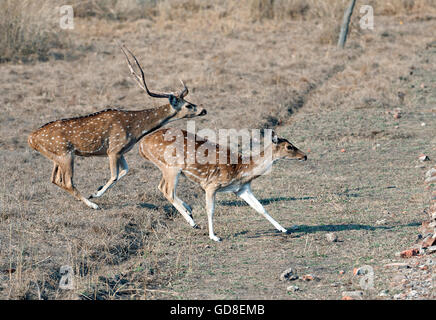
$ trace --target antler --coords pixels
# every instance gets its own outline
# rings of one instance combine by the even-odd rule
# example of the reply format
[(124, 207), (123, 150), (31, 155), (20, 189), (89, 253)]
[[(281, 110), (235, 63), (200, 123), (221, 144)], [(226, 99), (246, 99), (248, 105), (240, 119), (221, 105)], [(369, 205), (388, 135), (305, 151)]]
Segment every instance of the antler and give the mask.
[(182, 84), (184, 88), (182, 90), (179, 95), (180, 98), (184, 98), (189, 92), (189, 91), (186, 85), (183, 81), (184, 80), (179, 79)]
[[(120, 44), (120, 47), (126, 57), (127, 62), (131, 73), (134, 77), (134, 78), (140, 87), (148, 93), (151, 97), (160, 98), (169, 98), (170, 94), (160, 93), (154, 93), (150, 91), (149, 90), (146, 84), (145, 79), (144, 73), (138, 61), (134, 55), (128, 48), (123, 45), (122, 47)], [(124, 51), (123, 46), (125, 47), (127, 51), (128, 51), (135, 61), (141, 73), (141, 77), (138, 76), (135, 72), (132, 66), (128, 56), (126, 52)], [(187, 89), (185, 85), (186, 91)]]

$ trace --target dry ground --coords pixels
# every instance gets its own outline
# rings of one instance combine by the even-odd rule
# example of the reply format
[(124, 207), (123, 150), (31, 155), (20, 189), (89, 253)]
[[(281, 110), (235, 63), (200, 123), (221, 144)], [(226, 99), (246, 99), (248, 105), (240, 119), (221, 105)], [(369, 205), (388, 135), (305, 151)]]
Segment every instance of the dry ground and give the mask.
[[(121, 22), (93, 18), (76, 20), (76, 29), (68, 35), (77, 46), (72, 52), (55, 51), (48, 62), (0, 65), (0, 164), (0, 299), (180, 299), (339, 299), (343, 290), (359, 289), (359, 279), (353, 277), (352, 268), (369, 265), (375, 270), (375, 288), (364, 292), (367, 299), (391, 299), (400, 289), (389, 286), (393, 273), (382, 266), (397, 259), (395, 253), (417, 241), (417, 227), (424, 218), (423, 209), (427, 206), (422, 173), (434, 162), (420, 163), (417, 159), (421, 152), (436, 160), (435, 138), (436, 116), (436, 15), (376, 16), (374, 31), (353, 31), (345, 50), (339, 51), (325, 40), (327, 27), (322, 20), (295, 21), (291, 20), (244, 23), (231, 20), (155, 23), (143, 19)], [(184, 178), (180, 183), (179, 196), (193, 207), (193, 213), (202, 230), (192, 230), (156, 189), (161, 173), (140, 158), (135, 147), (126, 157), (131, 169), (128, 175), (97, 202), (104, 210), (92, 211), (49, 182), (52, 163), (26, 146), (27, 134), (48, 121), (95, 112), (109, 106), (139, 110), (159, 103), (144, 95), (130, 78), (122, 55), (113, 39), (117, 39), (128, 45), (142, 62), (150, 87), (156, 90), (175, 90), (181, 77), (191, 89), (190, 100), (208, 109), (208, 116), (196, 121), (197, 128), (249, 128), (272, 127), (309, 154), (305, 163), (279, 161), (271, 174), (261, 177), (253, 183), (253, 190), (273, 217), (293, 233), (286, 236), (277, 233), (269, 223), (231, 195), (219, 194), (215, 222), (216, 233), (223, 238), (223, 243), (212, 243), (207, 235), (203, 192)], [(89, 194), (109, 178), (108, 160), (99, 158), (77, 158), (75, 183), (84, 194)], [(279, 281), (280, 272), (291, 267), (300, 274), (314, 274), (320, 281), (298, 282), (299, 291), (288, 294), (285, 287), (292, 284)], [(72, 266), (75, 273), (73, 290), (59, 290), (60, 267), (64, 265)], [(336, 232), (340, 241), (333, 243), (326, 241), (325, 233)], [(417, 298), (428, 299), (431, 293), (430, 287)], [(392, 112), (401, 108), (401, 118), (395, 119)], [(380, 298), (378, 292), (389, 289), (387, 297)], [(398, 91), (405, 94), (404, 101), (398, 97)]]

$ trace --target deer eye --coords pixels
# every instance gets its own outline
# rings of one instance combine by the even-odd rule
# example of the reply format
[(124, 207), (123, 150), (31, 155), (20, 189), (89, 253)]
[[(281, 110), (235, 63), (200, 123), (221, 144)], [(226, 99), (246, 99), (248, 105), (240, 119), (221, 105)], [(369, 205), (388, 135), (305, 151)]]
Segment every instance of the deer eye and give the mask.
[(292, 150), (293, 148), (293, 146), (289, 145), (288, 144), (286, 148), (288, 149), (286, 150)]

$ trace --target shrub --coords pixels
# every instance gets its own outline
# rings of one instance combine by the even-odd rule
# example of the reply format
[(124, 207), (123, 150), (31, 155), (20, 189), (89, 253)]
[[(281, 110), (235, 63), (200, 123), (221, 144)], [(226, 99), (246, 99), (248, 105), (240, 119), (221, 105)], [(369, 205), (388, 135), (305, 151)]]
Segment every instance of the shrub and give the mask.
[(11, 61), (19, 61), (44, 60), (48, 59), (49, 50), (54, 47), (61, 47), (63, 42), (60, 33), (59, 23), (56, 28), (56, 17), (55, 13), (59, 13), (59, 7), (51, 1), (32, 1), (26, 0), (22, 1), (6, 0), (0, 1), (0, 62)]

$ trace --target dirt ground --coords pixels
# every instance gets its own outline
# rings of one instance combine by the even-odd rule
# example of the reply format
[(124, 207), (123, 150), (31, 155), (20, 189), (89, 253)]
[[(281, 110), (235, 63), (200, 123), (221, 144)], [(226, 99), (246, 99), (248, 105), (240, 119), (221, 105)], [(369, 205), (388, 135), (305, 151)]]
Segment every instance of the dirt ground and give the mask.
[[(201, 20), (195, 26), (187, 22), (170, 22), (158, 25), (144, 19), (120, 22), (95, 19), (75, 19), (75, 29), (68, 36), (78, 45), (73, 54), (55, 50), (48, 62), (0, 64), (0, 257), (0, 299), (341, 299), (343, 291), (361, 290), (359, 277), (353, 275), (353, 269), (367, 265), (374, 269), (374, 287), (364, 291), (364, 299), (394, 299), (414, 288), (392, 286), (393, 271), (384, 265), (401, 260), (395, 253), (414, 244), (427, 202), (423, 181), (424, 173), (436, 160), (436, 16), (429, 15), (375, 16), (375, 30), (353, 31), (343, 51), (323, 40), (326, 26), (319, 20), (245, 23)], [(195, 121), (196, 128), (273, 128), (309, 155), (306, 162), (278, 161), (271, 173), (254, 180), (253, 190), (270, 214), (292, 233), (281, 235), (263, 218), (231, 194), (218, 194), (214, 230), (224, 240), (219, 244), (208, 239), (204, 194), (198, 186), (183, 178), (178, 187), (178, 195), (193, 207), (193, 214), (201, 229), (193, 230), (157, 189), (161, 172), (139, 157), (137, 146), (125, 156), (131, 171), (96, 203), (103, 209), (96, 211), (88, 208), (50, 182), (51, 162), (27, 146), (27, 134), (49, 121), (96, 112), (109, 106), (129, 110), (141, 110), (161, 103), (145, 96), (130, 77), (124, 58), (114, 40), (125, 43), (142, 63), (150, 88), (159, 91), (179, 89), (179, 77), (190, 87), (189, 99), (207, 109), (208, 115)], [(77, 158), (75, 170), (75, 184), (85, 194), (90, 194), (110, 177), (107, 158)], [(65, 291), (59, 288), (61, 266), (71, 266), (74, 272), (74, 289)], [(300, 276), (311, 274), (316, 280), (279, 281), (280, 274), (290, 266)], [(413, 299), (431, 299), (433, 286), (420, 288)], [(326, 241), (326, 234), (333, 232), (339, 237), (337, 242)], [(419, 275), (426, 279), (435, 271), (431, 268)], [(420, 154), (426, 154), (432, 161), (418, 162)], [(298, 285), (299, 291), (287, 292), (289, 285)], [(186, 121), (181, 121), (171, 125), (186, 128)]]

